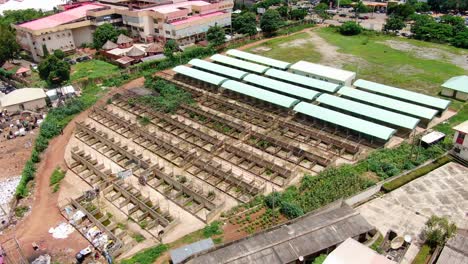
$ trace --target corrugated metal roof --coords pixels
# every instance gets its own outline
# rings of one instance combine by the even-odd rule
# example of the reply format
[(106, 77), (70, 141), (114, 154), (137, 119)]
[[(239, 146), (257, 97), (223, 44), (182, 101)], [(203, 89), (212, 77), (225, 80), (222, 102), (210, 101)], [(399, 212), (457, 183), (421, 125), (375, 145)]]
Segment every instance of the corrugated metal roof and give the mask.
[(270, 69), (266, 71), (265, 75), (280, 79), (301, 85), (309, 88), (316, 89), (327, 92), (331, 93), (335, 93), (342, 86), (337, 84), (320, 80), (289, 72), (275, 69)]
[(468, 93), (468, 76), (466, 75), (461, 75), (463, 76), (459, 76), (453, 77), (448, 80), (443, 84), (442, 83), (442, 87), (454, 90), (459, 91), (466, 93)]
[(290, 84), (265, 77), (255, 74), (248, 74), (242, 79), (245, 81), (257, 85), (284, 93), (297, 97), (309, 100), (313, 100), (322, 93)]
[(385, 140), (389, 140), (396, 131), (393, 129), (361, 119), (332, 110), (305, 102), (302, 102), (294, 107), (294, 111), (331, 123), (365, 134), (378, 138)]
[(321, 94), (316, 100), (321, 103), (337, 108), (341, 109), (377, 120), (387, 123), (406, 128), (410, 129), (414, 129), (417, 125), (419, 123), (419, 119), (379, 108), (371, 106), (361, 103), (343, 98), (337, 96), (326, 94)]
[(180, 74), (188, 76), (192, 78), (196, 79), (215, 85), (219, 86), (222, 83), (229, 79), (220, 76), (202, 71), (188, 67), (182, 65), (174, 68), (172, 69), (176, 72)]
[(244, 76), (248, 74), (247, 72), (220, 65), (203, 60), (197, 59), (193, 59), (188, 63), (198, 68), (200, 68), (208, 71), (215, 72), (219, 73), (219, 74), (227, 76), (238, 79), (242, 79)]
[(354, 86), (365, 90), (374, 92), (383, 95), (385, 95), (420, 104), (437, 109), (444, 110), (450, 105), (450, 101), (423, 94), (410, 91), (403, 89), (385, 85), (378, 83), (360, 79), (354, 82)]
[(287, 62), (286, 62), (258, 55), (238, 50), (232, 49), (226, 52), (228, 55), (246, 60), (265, 65), (285, 70), (292, 64)]
[(2, 107), (6, 107), (36, 100), (46, 98), (47, 96), (43, 89), (41, 88), (22, 88), (20, 89), (16, 89), (0, 98), (0, 108)]
[(249, 96), (258, 99), (277, 105), (287, 108), (290, 108), (296, 104), (300, 102), (299, 100), (286, 96), (272, 92), (233, 80), (228, 80), (222, 84), (222, 87), (229, 90)]
[(431, 120), (437, 114), (437, 110), (432, 109), (408, 103), (402, 101), (371, 93), (348, 87), (342, 87), (338, 92), (338, 93), (348, 97), (380, 106), (390, 109), (409, 114), (413, 116), (425, 119)]
[(176, 264), (181, 263), (190, 256), (200, 252), (214, 247), (213, 239), (209, 238), (207, 239), (201, 240), (196, 242), (170, 251), (170, 253), (171, 259), (173, 264)]
[(351, 78), (352, 79), (356, 77), (356, 73), (354, 72), (344, 70), (336, 68), (318, 64), (312, 63), (305, 61), (299, 61), (289, 67), (289, 69), (320, 76), (330, 79), (345, 82)]
[(269, 67), (237, 59), (222, 55), (218, 54), (213, 55), (209, 58), (214, 61), (234, 67), (244, 69), (253, 72), (262, 74), (267, 71)]

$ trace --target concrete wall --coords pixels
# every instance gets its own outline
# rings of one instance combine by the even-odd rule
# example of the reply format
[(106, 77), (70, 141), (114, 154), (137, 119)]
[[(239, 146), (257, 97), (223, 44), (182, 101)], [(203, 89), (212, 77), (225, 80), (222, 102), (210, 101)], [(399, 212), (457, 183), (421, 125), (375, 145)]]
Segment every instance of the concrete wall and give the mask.
[(26, 110), (36, 111), (37, 108), (45, 108), (46, 106), (46, 101), (44, 97), (43, 99), (39, 99), (23, 103), (24, 109), (20, 108), (21, 104), (14, 105), (8, 106), (3, 109), (5, 109), (9, 112), (15, 112), (19, 111)]
[(468, 93), (464, 93), (464, 92), (457, 91), (455, 95), (455, 98), (459, 100), (466, 101), (468, 100)]
[(94, 31), (92, 28), (92, 26), (87, 26), (89, 27), (84, 27), (73, 29), (72, 30), (72, 34), (75, 46), (78, 47), (79, 47), (84, 43), (92, 43), (93, 39), (92, 36)]
[(451, 97), (455, 96), (454, 95), (454, 90), (445, 88), (442, 88), (441, 94), (444, 96)]

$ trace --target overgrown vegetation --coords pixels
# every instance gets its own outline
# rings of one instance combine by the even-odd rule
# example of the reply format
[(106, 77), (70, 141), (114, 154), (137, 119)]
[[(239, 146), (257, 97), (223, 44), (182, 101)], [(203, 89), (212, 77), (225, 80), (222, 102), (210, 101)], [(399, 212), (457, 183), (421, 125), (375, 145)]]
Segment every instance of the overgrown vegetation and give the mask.
[(166, 251), (169, 249), (168, 245), (162, 244), (159, 245), (142, 251), (133, 256), (132, 258), (123, 260), (119, 263), (124, 264), (150, 264), (154, 263), (154, 261)]
[(70, 79), (72, 82), (84, 79), (95, 79), (106, 78), (111, 75), (117, 74), (119, 71), (118, 67), (114, 65), (104, 61), (94, 59), (89, 61), (81, 62), (76, 64), (71, 67), (72, 71)]
[(316, 258), (314, 260), (312, 263), (313, 264), (322, 264), (324, 262), (327, 257), (327, 255), (326, 254), (322, 254), (320, 255)]
[(206, 239), (207, 238), (214, 236), (221, 235), (223, 232), (222, 227), (222, 223), (218, 221), (215, 221), (210, 224), (205, 226), (203, 230), (203, 235)]
[(34, 179), (36, 168), (35, 164), (40, 161), (39, 155), (47, 148), (50, 140), (61, 133), (67, 124), (72, 120), (74, 116), (87, 108), (96, 102), (100, 93), (102, 90), (96, 86), (84, 87), (82, 96), (69, 101), (64, 105), (50, 110), (45, 119), (41, 124), (39, 134), (36, 139), (35, 142), (31, 157), (26, 163), (22, 173), (20, 182), (15, 193), (17, 198), (23, 198), (27, 196), (29, 192), (27, 184)]
[(449, 156), (447, 155), (439, 158), (433, 162), (425, 166), (411, 172), (403, 176), (384, 184), (381, 188), (386, 192), (390, 192), (426, 174), (447, 163), (451, 161), (453, 159)]
[(182, 104), (191, 104), (193, 101), (190, 94), (185, 91), (166, 81), (153, 77), (147, 76), (145, 82), (145, 87), (149, 88), (153, 90), (159, 94), (158, 96), (148, 95), (130, 99), (129, 102), (130, 105), (141, 104), (148, 106), (157, 111), (170, 112), (174, 112)]
[(29, 211), (29, 207), (27, 206), (17, 206), (15, 209), (15, 216), (19, 218), (22, 218), (26, 213), (27, 212)]
[(428, 220), (422, 234), (425, 240), (426, 244), (433, 248), (437, 246), (444, 246), (448, 239), (454, 236), (457, 230), (456, 225), (448, 220), (448, 218), (444, 217), (439, 217), (433, 214)]
[(369, 247), (378, 253), (381, 254), (383, 254), (384, 251), (383, 250), (381, 247), (383, 240), (384, 239), (382, 234), (379, 231), (378, 236), (377, 240)]
[(62, 179), (63, 180), (65, 176), (65, 172), (60, 169), (61, 168), (56, 168), (50, 177), (50, 183), (49, 185), (53, 187), (53, 191), (54, 193), (58, 191), (60, 187), (60, 183)]
[(428, 259), (430, 256), (432, 251), (431, 247), (427, 245), (423, 245), (413, 261), (412, 264), (425, 264)]
[(134, 235), (132, 236), (134, 240), (138, 243), (143, 242), (146, 238), (142, 235), (139, 233), (134, 233), (136, 234), (132, 234)]

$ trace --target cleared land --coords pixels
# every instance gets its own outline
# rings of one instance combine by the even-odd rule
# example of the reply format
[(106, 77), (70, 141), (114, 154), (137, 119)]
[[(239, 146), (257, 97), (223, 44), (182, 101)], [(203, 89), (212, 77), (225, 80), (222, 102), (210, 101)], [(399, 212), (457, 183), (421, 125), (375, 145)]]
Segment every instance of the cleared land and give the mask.
[(99, 60), (91, 60), (83, 62), (75, 64), (71, 68), (71, 73), (70, 80), (73, 82), (82, 79), (89, 79), (100, 78), (108, 76), (118, 72), (119, 68), (112, 64)]

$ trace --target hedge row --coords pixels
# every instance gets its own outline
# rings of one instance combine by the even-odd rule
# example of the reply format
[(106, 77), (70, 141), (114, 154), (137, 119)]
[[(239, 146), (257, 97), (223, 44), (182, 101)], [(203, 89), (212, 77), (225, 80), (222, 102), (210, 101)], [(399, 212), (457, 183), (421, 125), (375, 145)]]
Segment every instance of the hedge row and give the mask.
[(442, 166), (451, 161), (452, 161), (452, 159), (448, 154), (437, 159), (433, 162), (427, 165), (417, 169), (407, 174), (389, 182), (384, 184), (381, 189), (386, 192), (390, 192), (426, 174)]
[(64, 105), (50, 110), (41, 125), (39, 134), (35, 141), (34, 147), (30, 157), (23, 169), (19, 185), (17, 186), (15, 194), (17, 198), (23, 198), (27, 196), (29, 192), (27, 184), (34, 179), (36, 171), (36, 163), (40, 162), (40, 154), (47, 149), (50, 140), (61, 133), (64, 127), (72, 120), (74, 116), (92, 105), (97, 99), (97, 93), (100, 89), (93, 87), (88, 87), (83, 89), (83, 93), (81, 97), (69, 101)]

